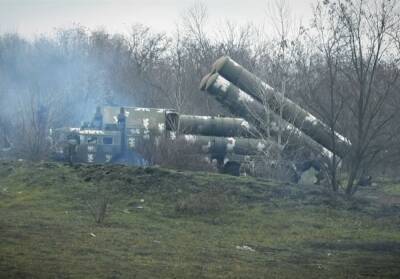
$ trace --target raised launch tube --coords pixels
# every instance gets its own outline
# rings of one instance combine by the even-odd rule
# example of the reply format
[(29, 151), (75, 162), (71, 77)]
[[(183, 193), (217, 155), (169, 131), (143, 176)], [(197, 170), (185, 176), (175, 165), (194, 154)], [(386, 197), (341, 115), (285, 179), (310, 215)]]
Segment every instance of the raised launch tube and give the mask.
[(332, 154), (330, 151), (310, 138), (288, 122), (280, 120), (278, 115), (274, 113), (268, 113), (264, 105), (248, 94), (237, 87), (217, 73), (215, 73), (209, 77), (205, 87), (207, 92), (216, 97), (217, 100), (228, 107), (232, 113), (243, 118), (256, 127), (260, 127), (262, 124), (261, 122), (269, 118), (272, 125), (270, 131), (272, 136), (276, 137), (279, 132), (282, 131), (283, 140), (289, 142), (291, 146), (301, 146), (306, 145), (317, 155), (321, 155), (325, 158), (331, 158)]
[(278, 114), (282, 111), (282, 118), (295, 126), (318, 143), (331, 151), (335, 151), (337, 155), (343, 158), (348, 153), (348, 149), (351, 144), (349, 140), (335, 131), (334, 138), (335, 143), (333, 143), (331, 131), (329, 127), (320, 120), (280, 93), (264, 82), (259, 78), (234, 61), (230, 57), (224, 56), (216, 61), (213, 66), (213, 72), (217, 72), (227, 80), (234, 84), (243, 91), (246, 92), (259, 102), (268, 104), (269, 108)]

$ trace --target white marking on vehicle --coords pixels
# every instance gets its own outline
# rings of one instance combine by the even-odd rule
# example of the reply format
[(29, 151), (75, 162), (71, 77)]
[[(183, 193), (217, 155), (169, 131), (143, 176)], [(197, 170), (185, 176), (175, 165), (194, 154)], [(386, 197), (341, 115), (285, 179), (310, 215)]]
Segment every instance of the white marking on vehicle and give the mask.
[(227, 149), (228, 151), (232, 151), (234, 148), (236, 143), (236, 139), (232, 137), (230, 138), (228, 138)]
[(230, 84), (227, 80), (220, 76), (218, 76), (214, 84), (214, 86), (215, 86), (219, 89), (224, 92), (227, 92), (227, 90)]

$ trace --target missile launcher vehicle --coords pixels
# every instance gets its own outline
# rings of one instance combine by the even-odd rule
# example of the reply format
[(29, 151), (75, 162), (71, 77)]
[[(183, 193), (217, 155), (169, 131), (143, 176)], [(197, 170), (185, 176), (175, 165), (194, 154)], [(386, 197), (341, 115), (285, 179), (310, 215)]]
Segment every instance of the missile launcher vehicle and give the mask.
[(260, 156), (267, 152), (280, 152), (280, 148), (274, 141), (251, 138), (252, 128), (248, 122), (240, 118), (218, 117), (187, 115), (181, 115), (173, 110), (152, 108), (122, 107), (103, 106), (105, 107), (98, 107), (92, 121), (84, 124), (81, 128), (58, 129), (54, 134), (55, 151), (58, 157), (73, 163), (86, 163), (93, 164), (118, 163), (141, 166), (151, 164), (143, 149), (144, 146), (156, 146), (161, 140), (168, 139), (169, 143), (179, 146), (183, 144), (189, 147), (186, 155), (202, 154), (206, 162), (214, 162), (220, 171), (238, 175), (243, 162), (250, 163), (252, 157)]
[(330, 131), (329, 127), (310, 113), (274, 89), (256, 76), (228, 57), (222, 57), (215, 62), (210, 73), (201, 80), (200, 89), (207, 92), (230, 111), (236, 117), (218, 117), (181, 114), (171, 109), (99, 106), (91, 122), (85, 124), (80, 128), (58, 129), (54, 134), (54, 149), (59, 156), (72, 163), (77, 162), (102, 164), (107, 163), (119, 163), (137, 165), (146, 165), (154, 163), (148, 155), (144, 146), (151, 146), (155, 152), (162, 141), (167, 140), (169, 144), (180, 148), (186, 147), (180, 156), (202, 156), (207, 162), (215, 164), (220, 171), (238, 175), (244, 165), (254, 169), (257, 162), (274, 162), (283, 158), (288, 159), (287, 169), (292, 170), (297, 174), (303, 172), (307, 167), (296, 167), (299, 163), (293, 154), (295, 149), (304, 149), (309, 157), (302, 165), (320, 170), (322, 165), (328, 168), (333, 152), (340, 158), (345, 157), (351, 142), (338, 133)]

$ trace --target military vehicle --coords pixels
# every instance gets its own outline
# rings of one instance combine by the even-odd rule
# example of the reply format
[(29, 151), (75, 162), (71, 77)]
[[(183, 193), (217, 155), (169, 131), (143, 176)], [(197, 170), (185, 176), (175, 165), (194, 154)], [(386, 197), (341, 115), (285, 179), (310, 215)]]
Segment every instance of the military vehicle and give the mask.
[[(163, 139), (168, 139), (170, 145), (191, 147), (183, 152), (182, 156), (203, 155), (207, 162), (214, 162), (220, 171), (238, 175), (245, 165), (247, 169), (254, 169), (258, 161), (265, 170), (265, 161), (274, 164), (275, 159), (290, 158), (286, 167), (300, 178), (298, 174), (311, 167), (320, 171), (321, 165), (328, 166), (334, 151), (338, 157), (343, 157), (352, 143), (335, 131), (333, 136), (328, 126), (308, 112), (278, 92), (230, 58), (222, 57), (215, 62), (210, 73), (203, 78), (200, 84), (200, 89), (212, 95), (236, 117), (223, 117), (201, 116), (180, 114), (173, 109), (126, 107), (112, 107), (108, 106), (98, 107), (92, 121), (79, 128), (60, 129), (54, 133), (55, 152), (69, 162), (100, 163), (120, 163), (138, 165), (152, 164), (144, 146), (157, 147)], [(301, 165), (293, 155), (294, 150), (301, 148), (307, 150), (304, 161)]]
[(142, 165), (146, 164), (144, 158), (134, 152), (136, 146), (144, 142), (152, 140), (156, 137), (164, 134), (165, 130), (165, 116), (168, 110), (162, 109), (136, 108), (131, 108), (127, 109), (118, 107), (98, 107), (94, 117), (90, 123), (86, 123), (80, 128), (74, 128), (60, 129), (54, 132), (54, 141), (55, 145), (54, 149), (58, 156), (73, 163), (73, 162), (96, 163), (122, 162), (138, 165)]
[(181, 115), (173, 110), (152, 108), (124, 107), (117, 107), (105, 106), (98, 107), (92, 121), (84, 124), (81, 128), (68, 128), (60, 129), (54, 132), (54, 149), (58, 157), (71, 163), (81, 162), (98, 164), (109, 163), (120, 163), (132, 165), (144, 165), (151, 164), (144, 147), (149, 146), (155, 146), (163, 139), (168, 139), (170, 144), (175, 144), (179, 146), (183, 144), (190, 147), (186, 150), (189, 156), (195, 154), (203, 154), (206, 162), (214, 162), (220, 171), (239, 175), (242, 164), (251, 164), (254, 158), (263, 154), (280, 152), (281, 148), (273, 141), (252, 138), (253, 128), (244, 120), (239, 118)]

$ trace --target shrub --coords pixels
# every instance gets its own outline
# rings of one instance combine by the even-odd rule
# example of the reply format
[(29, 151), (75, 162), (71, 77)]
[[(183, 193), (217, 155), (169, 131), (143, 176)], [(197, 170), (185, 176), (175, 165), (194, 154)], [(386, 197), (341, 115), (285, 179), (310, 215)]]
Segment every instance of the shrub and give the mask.
[(226, 195), (222, 191), (213, 189), (203, 192), (192, 194), (185, 198), (177, 202), (175, 209), (179, 213), (186, 214), (199, 215), (217, 213), (222, 211), (226, 208), (227, 200)]
[(107, 207), (108, 209), (110, 203), (110, 199), (105, 196), (101, 196), (97, 201), (93, 202), (87, 201), (87, 205), (89, 210), (93, 217), (96, 223), (99, 224), (103, 223), (104, 220), (107, 214)]

